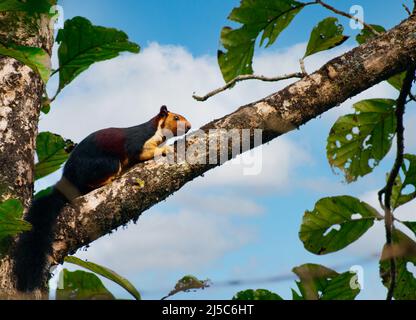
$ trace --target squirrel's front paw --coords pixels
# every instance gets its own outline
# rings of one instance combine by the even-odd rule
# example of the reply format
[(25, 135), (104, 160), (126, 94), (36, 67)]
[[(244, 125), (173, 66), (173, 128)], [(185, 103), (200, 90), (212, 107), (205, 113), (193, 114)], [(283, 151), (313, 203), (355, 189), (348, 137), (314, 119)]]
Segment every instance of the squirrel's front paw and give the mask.
[(170, 153), (173, 153), (174, 151), (174, 150), (173, 146), (167, 145), (164, 146), (157, 149), (157, 152), (155, 152), (156, 157), (157, 156), (159, 155), (166, 156)]
[(173, 153), (174, 151), (174, 147), (170, 145), (165, 145), (163, 149), (162, 155), (166, 156), (170, 153)]

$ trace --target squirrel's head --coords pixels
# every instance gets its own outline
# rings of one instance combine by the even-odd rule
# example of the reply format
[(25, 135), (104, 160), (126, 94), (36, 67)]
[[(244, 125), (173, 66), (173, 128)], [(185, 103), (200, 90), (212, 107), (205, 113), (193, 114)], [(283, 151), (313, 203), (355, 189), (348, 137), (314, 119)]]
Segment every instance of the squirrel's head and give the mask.
[(176, 136), (181, 135), (187, 132), (191, 129), (191, 124), (186, 118), (181, 115), (173, 113), (168, 110), (166, 106), (162, 106), (159, 113), (157, 117), (158, 127), (160, 127), (164, 136)]

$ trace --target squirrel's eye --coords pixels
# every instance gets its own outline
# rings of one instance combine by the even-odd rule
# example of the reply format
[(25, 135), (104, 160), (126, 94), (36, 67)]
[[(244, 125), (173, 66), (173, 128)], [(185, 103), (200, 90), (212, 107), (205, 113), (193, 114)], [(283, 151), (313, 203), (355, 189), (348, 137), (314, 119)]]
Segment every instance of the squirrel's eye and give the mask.
[(177, 116), (175, 116), (174, 119), (175, 121), (179, 121), (181, 119)]

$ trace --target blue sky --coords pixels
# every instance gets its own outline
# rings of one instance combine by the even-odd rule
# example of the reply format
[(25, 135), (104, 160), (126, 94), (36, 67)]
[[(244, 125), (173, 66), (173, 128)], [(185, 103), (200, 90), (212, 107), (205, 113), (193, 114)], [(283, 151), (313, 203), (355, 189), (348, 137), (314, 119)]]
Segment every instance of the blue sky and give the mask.
[[(385, 290), (379, 283), (376, 260), (368, 262), (368, 257), (379, 250), (382, 243), (380, 226), (360, 242), (338, 253), (320, 257), (308, 253), (298, 238), (298, 232), (304, 210), (313, 209), (315, 202), (322, 197), (347, 194), (359, 197), (375, 205), (374, 194), (383, 185), (384, 175), (392, 164), (391, 155), (370, 175), (351, 185), (344, 184), (342, 176), (333, 174), (325, 157), (325, 140), (331, 126), (338, 116), (350, 112), (352, 103), (368, 97), (397, 97), (397, 92), (386, 84), (381, 84), (368, 92), (266, 146), (262, 155), (264, 174), (258, 177), (242, 177), (237, 165), (224, 166), (189, 184), (166, 201), (145, 212), (136, 226), (130, 226), (92, 244), (90, 250), (78, 252), (78, 256), (103, 264), (125, 275), (142, 291), (144, 299), (156, 299), (164, 296), (179, 278), (188, 273), (212, 280), (214, 286), (202, 292), (179, 295), (182, 299), (229, 299), (239, 290), (249, 288), (268, 288), (289, 299), (293, 280), (263, 283), (254, 280), (290, 274), (293, 267), (308, 262), (320, 263), (330, 267), (343, 266), (337, 271), (347, 271), (351, 265), (360, 264), (364, 269), (364, 289), (360, 299), (384, 298)], [(199, 125), (233, 111), (238, 106), (266, 96), (290, 82), (271, 84), (252, 82), (242, 84), (204, 104), (194, 102), (191, 98), (192, 92), (204, 93), (222, 84), (215, 57), (219, 44), (219, 34), (222, 27), (229, 24), (226, 18), (231, 10), (240, 1), (164, 0), (155, 1), (61, 0), (65, 19), (78, 15), (85, 16), (95, 24), (122, 29), (144, 49), (138, 56), (124, 55), (114, 61), (100, 63), (83, 74), (57, 99), (53, 112), (41, 120), (41, 130), (51, 130), (78, 141), (90, 132), (106, 126), (127, 126), (146, 121), (161, 104), (173, 105), (193, 123)], [(267, 50), (259, 50), (254, 63), (256, 72), (274, 75), (292, 71), (297, 68), (297, 59), (301, 57), (311, 29), (323, 18), (334, 15), (319, 7), (309, 7), (304, 10), (281, 36), (274, 46)], [(407, 16), (400, 2), (395, 0), (380, 1), (371, 0), (327, 1), (346, 11), (356, 3), (364, 8), (366, 22), (392, 27)], [(340, 48), (316, 55), (305, 62), (311, 72), (330, 59), (355, 46), (354, 40), (349, 40)], [(408, 151), (416, 153), (415, 129), (407, 130)], [(251, 283), (240, 286), (220, 286), (221, 282), (234, 279), (248, 279)], [(37, 184), (38, 189), (54, 183), (59, 177), (56, 173)], [(129, 297), (122, 290), (105, 282), (118, 297)], [(414, 123), (416, 116), (415, 111), (408, 111), (407, 124)], [(341, 18), (348, 34), (355, 35), (358, 31), (349, 29), (347, 20)], [(400, 214), (407, 217), (415, 207), (411, 205)]]

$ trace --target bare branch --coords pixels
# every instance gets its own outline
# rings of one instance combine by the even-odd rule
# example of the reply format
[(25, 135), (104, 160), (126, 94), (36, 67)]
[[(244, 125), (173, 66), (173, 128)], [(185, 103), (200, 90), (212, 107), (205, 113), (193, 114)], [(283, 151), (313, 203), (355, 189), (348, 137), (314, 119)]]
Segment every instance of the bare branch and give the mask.
[(203, 96), (193, 95), (193, 98), (198, 101), (206, 101), (211, 97), (216, 95), (232, 87), (238, 82), (246, 80), (259, 80), (267, 82), (275, 82), (289, 79), (294, 78), (302, 78), (304, 74), (300, 73), (291, 73), (293, 74), (288, 74), (281, 76), (272, 77), (268, 77), (261, 75), (240, 75), (236, 77), (230, 81), (225, 84), (224, 86), (214, 90)]
[[(250, 129), (251, 136), (256, 129), (263, 131), (263, 144), (304, 124), (361, 92), (407, 69), (416, 59), (416, 16), (412, 16), (399, 26), (327, 63), (319, 70), (282, 90), (263, 99), (246, 105), (220, 119), (212, 121), (201, 128), (202, 135), (190, 134), (186, 137), (187, 150), (195, 150), (195, 146), (208, 145), (212, 138), (220, 140), (222, 131), (211, 131), (215, 129), (234, 130)], [(61, 213), (58, 219), (52, 259), (57, 263), (61, 262), (65, 256), (90, 243), (114, 229), (138, 218), (142, 212), (165, 199), (187, 183), (220, 164), (200, 161), (206, 160), (205, 147), (195, 155), (190, 157), (193, 161), (180, 161), (172, 164), (166, 159), (139, 164), (113, 183), (80, 198), (72, 206), (68, 205)], [(229, 150), (229, 158), (233, 157), (231, 145)]]
[[(391, 172), (390, 172), (386, 186), (379, 192), (379, 200), (381, 200), (385, 215), (386, 245), (389, 246), (393, 245), (392, 238), (392, 233), (394, 229), (394, 219), (393, 210), (391, 206), (391, 197), (394, 184), (399, 174), (401, 166), (403, 165), (404, 157), (404, 127), (403, 120), (407, 98), (411, 91), (413, 80), (415, 76), (416, 68), (414, 64), (408, 71), (401, 90), (400, 95), (397, 101), (396, 111), (397, 127), (396, 131), (397, 135), (397, 149), (395, 162)], [(396, 262), (394, 256), (390, 260), (390, 282), (387, 296), (387, 300), (391, 300), (393, 297), (396, 284)], [(382, 195), (384, 195), (384, 201), (382, 201)]]
[(304, 59), (302, 58), (298, 61), (300, 62), (300, 66), (303, 76), (307, 76), (308, 74), (308, 72), (306, 71)]
[(378, 36), (382, 34), (376, 30), (370, 25), (366, 23), (362, 20), (350, 14), (339, 10), (327, 4), (320, 0), (316, 0), (316, 2), (329, 10), (335, 13), (348, 18), (356, 21), (364, 26), (368, 29), (374, 34)]
[(412, 12), (409, 7), (405, 4), (403, 3), (402, 5), (405, 10), (408, 14), (409, 16), (413, 13)]

